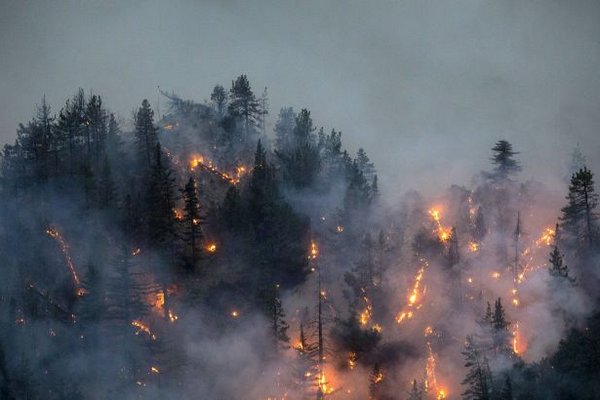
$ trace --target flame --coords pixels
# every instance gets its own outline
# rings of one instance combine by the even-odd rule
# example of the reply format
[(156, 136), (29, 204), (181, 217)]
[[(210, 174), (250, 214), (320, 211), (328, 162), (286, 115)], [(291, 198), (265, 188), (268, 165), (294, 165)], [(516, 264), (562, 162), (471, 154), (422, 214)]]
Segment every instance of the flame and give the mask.
[(477, 242), (473, 241), (472, 241), (470, 242), (469, 243), (469, 251), (473, 253), (477, 252), (478, 251), (480, 246)]
[(244, 165), (240, 165), (236, 167), (233, 173), (229, 173), (221, 171), (214, 163), (210, 160), (205, 159), (205, 157), (199, 154), (195, 154), (191, 156), (188, 166), (190, 172), (194, 172), (198, 168), (205, 170), (214, 174), (218, 176), (225, 181), (234, 185), (240, 182), (242, 177), (248, 173), (247, 169)]
[(170, 321), (170, 322), (174, 323), (175, 322), (179, 319), (178, 315), (177, 315), (171, 310), (169, 310), (168, 313), (168, 317)]
[(183, 218), (183, 211), (180, 209), (174, 208), (173, 210), (174, 218), (179, 221), (181, 221)]
[(142, 332), (146, 333), (152, 340), (156, 340), (156, 336), (154, 334), (150, 329), (148, 325), (144, 324), (142, 321), (138, 320), (132, 320), (131, 325), (137, 328), (137, 330), (135, 334), (138, 335)]
[(311, 240), (311, 245), (308, 259), (313, 259), (313, 260), (317, 258), (319, 254), (319, 252), (317, 244), (314, 240)]
[(212, 242), (210, 243), (208, 243), (206, 247), (205, 246), (206, 250), (207, 251), (211, 253), (215, 253), (217, 251), (217, 247), (216, 243)]
[(336, 232), (340, 233), (344, 232), (344, 227), (340, 225), (339, 224), (336, 228)]
[(236, 318), (239, 317), (239, 312), (236, 310), (232, 310), (230, 314), (232, 318)]
[(323, 394), (330, 394), (334, 392), (334, 390), (329, 381), (326, 378), (325, 371), (324, 369), (319, 373), (318, 386)]
[(158, 368), (154, 366), (151, 367), (151, 372), (155, 374), (159, 374), (160, 372)]
[(423, 259), (421, 259), (421, 266), (417, 272), (415, 279), (414, 284), (409, 294), (408, 299), (408, 303), (404, 310), (396, 316), (396, 322), (399, 324), (405, 320), (411, 319), (413, 315), (413, 311), (410, 309), (414, 307), (418, 309), (420, 307), (415, 305), (418, 302), (419, 298), (421, 283), (425, 272), (425, 268), (429, 264)]
[(513, 345), (513, 352), (516, 354), (522, 354), (526, 349), (526, 347), (524, 341), (522, 340), (519, 328), (519, 323), (520, 322), (516, 321), (514, 330), (513, 331), (513, 341), (512, 339)]
[(131, 255), (134, 256), (139, 256), (137, 255), (141, 254), (141, 248), (138, 247), (133, 250), (132, 251)]
[(76, 288), (76, 293), (78, 296), (82, 296), (86, 294), (86, 289), (81, 286), (81, 283), (76, 271), (70, 252), (68, 244), (61, 234), (56, 228), (52, 227), (48, 227), (46, 230), (46, 234), (56, 241), (60, 247), (72, 277), (73, 282)]
[(352, 352), (349, 354), (348, 361), (348, 366), (352, 371), (356, 366), (357, 357), (356, 353)]
[(436, 228), (435, 232), (437, 235), (440, 241), (445, 242), (450, 238), (451, 228), (445, 227), (441, 224), (441, 211), (437, 208), (431, 208), (428, 212), (433, 219), (436, 224)]
[(426, 374), (425, 387), (428, 389), (434, 390), (437, 388), (436, 367), (436, 360), (432, 350), (430, 342), (427, 342), (428, 352), (428, 357), (426, 361)]
[(556, 235), (555, 229), (551, 227), (546, 227), (540, 236), (535, 242), (536, 246), (540, 247), (541, 245), (550, 246), (552, 245)]
[[(372, 312), (372, 307), (369, 300), (365, 294), (362, 298), (365, 303), (365, 309), (361, 312), (360, 317), (360, 323), (362, 326), (366, 326), (369, 322), (371, 318)], [(364, 288), (363, 291), (364, 293)]]
[(491, 273), (491, 277), (495, 279), (499, 279), (501, 276), (500, 272), (494, 271)]
[(441, 389), (438, 392), (437, 396), (437, 400), (445, 400), (446, 398), (446, 394), (445, 390)]

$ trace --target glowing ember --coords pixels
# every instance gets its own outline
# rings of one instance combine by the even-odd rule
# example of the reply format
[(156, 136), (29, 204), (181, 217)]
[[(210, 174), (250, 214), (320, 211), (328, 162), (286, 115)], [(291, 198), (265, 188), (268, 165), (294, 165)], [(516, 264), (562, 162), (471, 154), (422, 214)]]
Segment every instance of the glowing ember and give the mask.
[(206, 245), (206, 250), (211, 253), (215, 253), (217, 251), (217, 247), (216, 243), (210, 243)]
[(179, 221), (183, 219), (183, 211), (179, 209), (173, 209), (174, 218)]
[(78, 296), (82, 296), (86, 294), (86, 290), (82, 287), (73, 262), (70, 252), (68, 244), (57, 229), (52, 227), (47, 227), (46, 234), (56, 241), (59, 244), (67, 265), (70, 271), (72, 278), (74, 284), (76, 288), (76, 292)]
[(340, 233), (344, 232), (344, 227), (339, 225), (336, 228), (336, 232)]
[(132, 256), (136, 256), (140, 254), (141, 254), (141, 250), (140, 248), (136, 248), (132, 251), (131, 255), (132, 253)]
[(501, 276), (501, 274), (499, 272), (495, 271), (491, 273), (491, 277), (495, 279), (499, 279)]
[(169, 310), (168, 313), (168, 317), (170, 321), (170, 322), (174, 323), (180, 318), (171, 310)]
[(131, 325), (137, 328), (137, 330), (135, 334), (138, 335), (142, 332), (148, 335), (152, 340), (156, 340), (156, 336), (152, 332), (148, 326), (142, 322), (138, 320), (132, 320)]
[(233, 310), (230, 314), (232, 318), (236, 318), (239, 317), (239, 312), (237, 310)]
[(357, 359), (356, 353), (352, 352), (349, 354), (348, 361), (348, 366), (351, 370), (355, 368)]
[(311, 244), (309, 256), (308, 258), (313, 260), (317, 258), (319, 253), (317, 243), (313, 240), (312, 239)]
[(155, 374), (159, 374), (160, 372), (158, 368), (153, 366), (151, 368), (151, 372)]
[(470, 242), (469, 243), (469, 251), (473, 253), (479, 251), (479, 244), (476, 242), (472, 241)]

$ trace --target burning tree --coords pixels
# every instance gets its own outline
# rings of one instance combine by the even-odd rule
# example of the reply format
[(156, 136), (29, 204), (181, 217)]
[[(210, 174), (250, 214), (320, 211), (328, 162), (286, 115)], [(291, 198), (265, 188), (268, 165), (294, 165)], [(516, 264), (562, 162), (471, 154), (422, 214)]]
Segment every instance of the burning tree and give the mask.
[(190, 177), (184, 188), (180, 190), (184, 203), (184, 210), (183, 217), (181, 221), (183, 225), (182, 239), (185, 244), (184, 264), (188, 270), (193, 270), (200, 258), (200, 247), (203, 237), (201, 226), (201, 220), (199, 202), (196, 189), (196, 184), (194, 178)]

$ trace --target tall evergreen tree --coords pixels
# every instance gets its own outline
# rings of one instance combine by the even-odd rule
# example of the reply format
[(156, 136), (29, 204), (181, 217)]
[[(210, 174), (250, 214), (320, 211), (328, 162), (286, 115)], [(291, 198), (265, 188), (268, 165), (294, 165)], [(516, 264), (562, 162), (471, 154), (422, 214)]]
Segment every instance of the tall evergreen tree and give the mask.
[(561, 223), (560, 227), (566, 240), (577, 249), (586, 248), (590, 249), (595, 245), (598, 227), (597, 224), (598, 217), (595, 210), (598, 204), (598, 195), (595, 191), (594, 186), (593, 174), (588, 168), (584, 167), (572, 176), (567, 197), (568, 203), (562, 210)]
[(147, 185), (146, 206), (145, 216), (147, 221), (146, 228), (150, 244), (163, 251), (169, 248), (173, 238), (174, 230), (174, 214), (173, 210), (174, 206), (174, 192), (175, 180), (172, 176), (172, 172), (166, 163), (159, 143), (155, 145), (154, 158), (150, 177)]
[(411, 389), (408, 394), (409, 395), (407, 399), (405, 400), (423, 400), (423, 392), (419, 386), (416, 379), (413, 379), (411, 387)]
[(274, 130), (276, 135), (275, 140), (275, 147), (277, 152), (284, 154), (288, 152), (291, 148), (292, 136), (295, 125), (296, 115), (292, 107), (284, 107), (280, 110)]
[(246, 75), (240, 75), (232, 84), (230, 91), (230, 102), (228, 107), (231, 115), (242, 119), (244, 124), (245, 139), (249, 138), (250, 130), (258, 121), (258, 118), (261, 112), (260, 104), (256, 97), (252, 91), (251, 87)]
[(480, 352), (472, 336), (467, 336), (465, 345), (465, 349), (462, 353), (466, 361), (465, 366), (468, 370), (467, 374), (462, 383), (466, 388), (462, 395), (463, 400), (490, 400), (492, 395), (491, 389), (492, 387), (492, 379), (487, 360)]
[(194, 178), (190, 177), (184, 188), (180, 190), (184, 201), (184, 213), (182, 221), (184, 225), (183, 237), (186, 247), (185, 263), (189, 269), (193, 269), (200, 258), (201, 253), (199, 248), (203, 238), (201, 224), (200, 208), (196, 188), (196, 184)]
[(136, 150), (138, 154), (138, 161), (148, 168), (150, 168), (155, 160), (154, 151), (158, 143), (158, 129), (154, 124), (154, 113), (147, 99), (144, 99), (141, 106), (138, 110), (135, 116), (135, 128)]

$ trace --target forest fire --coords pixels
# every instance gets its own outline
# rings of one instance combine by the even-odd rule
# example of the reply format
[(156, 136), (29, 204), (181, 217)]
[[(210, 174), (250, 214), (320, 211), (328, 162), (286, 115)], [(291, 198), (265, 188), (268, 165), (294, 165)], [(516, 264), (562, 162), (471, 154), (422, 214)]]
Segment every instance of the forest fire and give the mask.
[(191, 156), (190, 160), (188, 163), (188, 168), (190, 172), (195, 172), (198, 168), (204, 170), (218, 176), (223, 180), (234, 185), (238, 184), (241, 180), (248, 172), (247, 168), (241, 164), (237, 166), (232, 174), (227, 173), (220, 170), (211, 160), (207, 160), (204, 156), (198, 154)]
[(56, 228), (52, 227), (48, 227), (46, 230), (47, 235), (53, 239), (59, 244), (69, 270), (72, 277), (73, 283), (76, 289), (76, 293), (78, 296), (82, 296), (86, 294), (86, 289), (82, 286), (74, 265), (68, 244), (61, 234)]
[(135, 334), (138, 335), (142, 332), (149, 336), (152, 340), (156, 340), (156, 337), (154, 333), (150, 330), (149, 326), (143, 323), (142, 321), (138, 320), (133, 320), (130, 324), (136, 328), (137, 328)]
[(432, 208), (428, 210), (429, 215), (432, 217), (436, 225), (436, 228), (435, 232), (438, 236), (439, 240), (445, 243), (449, 240), (451, 233), (451, 229), (442, 225), (441, 220), (441, 212), (439, 208)]
[(541, 245), (550, 246), (553, 244), (556, 235), (556, 231), (552, 227), (549, 227), (545, 228), (540, 237), (535, 242), (536, 246), (540, 247)]

